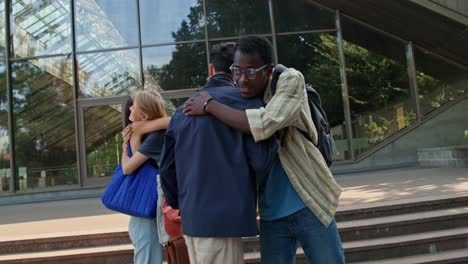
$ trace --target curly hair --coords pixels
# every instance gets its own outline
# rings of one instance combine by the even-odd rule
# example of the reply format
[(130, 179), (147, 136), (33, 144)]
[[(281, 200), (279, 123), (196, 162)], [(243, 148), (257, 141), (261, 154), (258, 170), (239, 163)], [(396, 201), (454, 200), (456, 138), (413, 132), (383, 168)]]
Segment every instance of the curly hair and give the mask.
[(255, 35), (249, 35), (240, 38), (237, 43), (236, 47), (236, 51), (239, 51), (244, 54), (251, 54), (249, 55), (257, 54), (262, 59), (264, 64), (273, 64), (273, 48), (271, 42), (267, 38)]

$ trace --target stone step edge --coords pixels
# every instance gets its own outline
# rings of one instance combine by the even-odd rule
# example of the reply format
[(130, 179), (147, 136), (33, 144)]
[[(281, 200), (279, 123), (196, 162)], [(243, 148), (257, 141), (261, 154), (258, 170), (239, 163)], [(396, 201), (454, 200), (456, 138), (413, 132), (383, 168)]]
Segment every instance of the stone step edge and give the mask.
[(65, 233), (58, 235), (60, 236), (51, 235), (46, 237), (36, 238), (24, 238), (17, 240), (12, 240), (0, 241), (0, 248), (7, 247), (19, 247), (32, 246), (37, 245), (55, 243), (53, 244), (80, 241), (88, 241), (108, 239), (128, 238), (128, 241), (130, 241), (128, 231), (124, 230), (125, 231), (118, 231), (99, 233), (93, 233), (83, 234), (85, 233), (78, 234), (74, 232), (69, 234)]
[(459, 202), (468, 201), (468, 192), (464, 191), (456, 194), (450, 194), (431, 196), (426, 196), (403, 199), (394, 200), (382, 202), (361, 203), (356, 205), (340, 206), (337, 209), (336, 216), (342, 217), (345, 215), (349, 215), (361, 213), (366, 213), (371, 212), (393, 210), (397, 209), (406, 208), (417, 207), (427, 205), (435, 205), (447, 203)]
[(65, 239), (76, 237), (81, 237), (101, 235), (109, 235), (127, 232), (128, 229), (120, 227), (121, 228), (115, 228), (101, 229), (82, 231), (75, 231), (55, 233), (51, 233), (28, 235), (14, 236), (0, 237), (0, 245), (4, 243), (23, 243), (32, 240), (45, 240), (52, 239), (56, 240)]
[(40, 252), (12, 254), (0, 255), (0, 263), (34, 263), (48, 260), (59, 259), (63, 259), (63, 260), (75, 258), (78, 256), (82, 258), (98, 255), (113, 255), (117, 252), (122, 253), (133, 253), (133, 249), (134, 249), (132, 245), (114, 245), (112, 246), (104, 246), (83, 248), (75, 249), (57, 250)]
[(380, 226), (398, 226), (416, 223), (425, 223), (433, 221), (438, 221), (448, 219), (456, 219), (466, 217), (468, 217), (468, 207), (454, 207), (456, 208), (444, 209), (440, 209), (431, 211), (427, 211), (389, 216), (378, 217), (370, 218), (366, 218), (357, 220), (341, 221), (337, 222), (337, 225), (340, 232), (346, 232), (357, 229), (367, 229), (376, 228)]
[(465, 261), (468, 263), (468, 249), (461, 249), (459, 250), (452, 250), (440, 252), (429, 254), (415, 255), (406, 257), (398, 258), (394, 258), (381, 260), (377, 260), (362, 262), (352, 262), (352, 264), (425, 264), (448, 263), (452, 263), (452, 261)]
[[(468, 261), (468, 250), (464, 249), (459, 250), (452, 250), (428, 254), (415, 255), (406, 257), (377, 260), (362, 262), (349, 262), (349, 264), (434, 264), (451, 263), (451, 261)], [(244, 259), (245, 263), (260, 263), (260, 252), (254, 252), (252, 253), (244, 253)], [(302, 248), (298, 248), (296, 252), (296, 258), (306, 258)]]
[(398, 247), (411, 245), (429, 242), (433, 242), (442, 240), (453, 239), (459, 238), (468, 237), (468, 227), (464, 227), (462, 228), (456, 228), (448, 229), (437, 231), (417, 233), (416, 234), (402, 235), (389, 237), (373, 239), (354, 241), (347, 242), (343, 242), (343, 247), (346, 252), (352, 252), (370, 250), (394, 247), (398, 246)]

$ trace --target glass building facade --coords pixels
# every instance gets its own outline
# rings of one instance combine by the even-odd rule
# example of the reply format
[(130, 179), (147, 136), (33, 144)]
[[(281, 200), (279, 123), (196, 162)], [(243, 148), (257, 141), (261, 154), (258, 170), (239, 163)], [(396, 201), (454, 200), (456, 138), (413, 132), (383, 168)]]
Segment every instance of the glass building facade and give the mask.
[(410, 39), (402, 39), (339, 12), (309, 1), (254, 0), (232, 1), (196, 0), (128, 0), (124, 1), (94, 0), (2, 0), (0, 4), (0, 176), (1, 185), (0, 195), (4, 195), (105, 186), (121, 158), (121, 132), (123, 124), (122, 109), (127, 98), (132, 92), (143, 89), (157, 89), (163, 96), (170, 114), (207, 81), (210, 45), (225, 41), (236, 41), (241, 35), (260, 34), (270, 39), (274, 45), (275, 61), (302, 71), (307, 83), (312, 84), (321, 95), (322, 103), (330, 121), (337, 149), (336, 164), (354, 163), (397, 138), (400, 134), (424, 121), (444, 106), (466, 97), (468, 68), (413, 44)]

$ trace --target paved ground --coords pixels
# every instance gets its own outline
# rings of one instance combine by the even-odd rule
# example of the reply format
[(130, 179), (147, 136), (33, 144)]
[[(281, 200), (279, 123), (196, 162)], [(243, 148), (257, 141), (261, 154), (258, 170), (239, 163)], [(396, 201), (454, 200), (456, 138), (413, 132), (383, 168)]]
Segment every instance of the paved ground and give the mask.
[[(58, 235), (70, 235), (70, 233), (82, 233), (121, 230), (127, 228), (128, 216), (110, 211), (103, 206), (98, 198), (48, 202), (0, 206), (0, 241), (5, 240)], [(340, 207), (352, 206), (373, 203), (378, 203), (404, 199), (408, 199), (432, 196), (457, 195), (468, 195), (468, 168), (452, 169), (433, 168), (429, 169), (412, 168), (412, 169), (389, 170), (337, 175), (336, 180), (343, 188), (343, 193), (340, 200)]]

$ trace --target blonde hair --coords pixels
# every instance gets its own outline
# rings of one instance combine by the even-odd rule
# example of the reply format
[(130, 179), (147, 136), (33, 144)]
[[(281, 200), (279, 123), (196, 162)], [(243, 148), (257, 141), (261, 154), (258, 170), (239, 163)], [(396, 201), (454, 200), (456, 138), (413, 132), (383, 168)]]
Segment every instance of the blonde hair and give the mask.
[(132, 96), (133, 104), (137, 104), (141, 112), (146, 115), (148, 120), (151, 120), (167, 116), (164, 105), (164, 101), (162, 97), (158, 92), (150, 90), (143, 90), (135, 92)]

